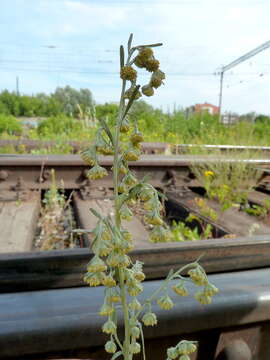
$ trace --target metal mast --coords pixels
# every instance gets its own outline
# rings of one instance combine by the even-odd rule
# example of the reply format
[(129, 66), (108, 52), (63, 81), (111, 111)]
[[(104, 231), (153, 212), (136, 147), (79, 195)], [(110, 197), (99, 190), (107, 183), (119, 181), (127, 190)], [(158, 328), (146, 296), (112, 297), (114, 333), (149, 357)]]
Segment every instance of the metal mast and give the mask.
[(223, 85), (224, 73), (237, 65), (254, 56), (264, 50), (265, 50), (270, 47), (270, 40), (252, 50), (233, 61), (227, 65), (221, 68), (220, 75), (220, 84), (219, 103), (219, 120), (221, 123), (221, 115), (222, 101)]

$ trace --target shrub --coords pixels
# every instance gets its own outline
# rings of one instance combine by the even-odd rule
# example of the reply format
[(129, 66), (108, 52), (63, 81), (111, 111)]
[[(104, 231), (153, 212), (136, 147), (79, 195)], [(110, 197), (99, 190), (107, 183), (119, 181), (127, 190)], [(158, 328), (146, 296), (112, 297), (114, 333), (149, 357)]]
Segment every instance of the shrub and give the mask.
[(5, 133), (9, 134), (10, 135), (20, 135), (22, 132), (22, 126), (20, 122), (14, 117), (12, 116), (0, 114), (0, 134)]
[(69, 134), (75, 133), (82, 132), (83, 128), (83, 126), (81, 122), (70, 117), (68, 117), (62, 114), (63, 115), (58, 115), (44, 120), (39, 124), (37, 130), (39, 135), (46, 136), (51, 136), (49, 135), (55, 136), (57, 133), (58, 135), (62, 134), (71, 135)]

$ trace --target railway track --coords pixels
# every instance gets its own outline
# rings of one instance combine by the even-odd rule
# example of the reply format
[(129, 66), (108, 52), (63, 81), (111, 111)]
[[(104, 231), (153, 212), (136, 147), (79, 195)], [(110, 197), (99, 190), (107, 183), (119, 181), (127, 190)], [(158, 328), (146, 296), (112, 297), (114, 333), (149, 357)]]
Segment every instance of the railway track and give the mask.
[[(44, 156), (0, 156), (0, 204), (1, 208), (0, 221), (2, 230), (0, 236), (0, 292), (7, 292), (40, 289), (51, 287), (82, 286), (82, 277), (86, 264), (91, 256), (88, 249), (91, 239), (86, 233), (83, 237), (79, 248), (59, 250), (47, 252), (37, 251), (32, 242), (36, 232), (43, 191), (51, 187), (51, 169), (55, 170), (57, 184), (72, 192), (72, 203), (78, 228), (87, 229), (94, 228), (96, 220), (88, 208), (95, 208), (104, 213), (113, 211), (111, 196), (112, 179), (110, 174), (105, 179), (91, 182), (84, 176), (88, 168), (78, 156), (74, 155), (54, 156), (56, 155)], [(262, 222), (250, 238), (249, 231), (255, 221), (252, 217), (235, 209), (230, 209), (220, 216), (218, 222), (202, 216), (195, 203), (196, 199), (203, 198), (193, 190), (197, 190), (199, 185), (192, 175), (189, 166), (195, 161), (189, 156), (156, 156), (144, 155), (141, 160), (130, 165), (133, 172), (139, 179), (151, 173), (150, 182), (166, 194), (167, 198), (165, 206), (167, 216), (183, 221), (190, 212), (194, 213), (204, 221), (213, 225), (217, 239), (186, 243), (154, 244), (147, 241), (148, 233), (137, 215), (132, 221), (124, 224), (130, 232), (136, 234), (134, 256), (145, 263), (145, 269), (149, 278), (163, 277), (170, 268), (187, 263), (198, 257), (205, 249), (206, 253), (202, 261), (208, 272), (216, 272), (264, 267), (268, 264), (270, 257), (268, 237), (270, 228)], [(268, 186), (268, 176), (267, 172), (270, 162), (264, 159), (251, 160), (257, 166), (263, 166), (265, 173), (261, 180), (264, 191)], [(257, 190), (249, 194), (251, 202), (259, 205), (269, 198), (269, 194)], [(103, 158), (100, 163), (110, 171), (112, 163), (110, 158)], [(195, 158), (197, 163), (206, 162), (205, 157)], [(227, 234), (235, 234), (233, 239), (223, 238)], [(258, 243), (265, 250), (261, 253), (257, 247)], [(207, 161), (216, 161), (213, 157), (207, 157)], [(16, 277), (17, 270), (22, 276)]]
[[(57, 185), (64, 183), (64, 188), (72, 192), (72, 200), (78, 228), (93, 228), (94, 222), (88, 208), (98, 206), (105, 211), (112, 211), (111, 201), (111, 174), (103, 180), (89, 182), (86, 176), (86, 166), (78, 156), (0, 156), (0, 230), (0, 309), (0, 358), (41, 359), (64, 356), (99, 359), (105, 358), (100, 345), (103, 340), (101, 333), (97, 336), (100, 320), (95, 314), (102, 297), (102, 288), (92, 289), (85, 287), (82, 278), (88, 261), (93, 255), (87, 247), (91, 239), (85, 234), (81, 248), (47, 251), (33, 251), (33, 238), (36, 228), (42, 193), (51, 186), (50, 171), (55, 169)], [(233, 209), (217, 222), (212, 222), (219, 236), (236, 233), (234, 238), (221, 238), (191, 242), (154, 244), (147, 242), (145, 229), (132, 222), (130, 231), (136, 231), (135, 249), (130, 256), (143, 262), (148, 281), (145, 285), (147, 295), (171, 269), (189, 263), (204, 253), (201, 263), (210, 275), (212, 281), (220, 287), (221, 293), (216, 302), (203, 310), (194, 302), (181, 299), (176, 300), (176, 308), (168, 314), (160, 314), (160, 326), (156, 329), (146, 332), (147, 348), (157, 348), (154, 359), (161, 359), (160, 348), (166, 344), (172, 344), (184, 331), (186, 337), (192, 337), (201, 341), (197, 360), (208, 358), (233, 360), (233, 357), (225, 357), (233, 346), (244, 353), (248, 346), (251, 356), (260, 355), (259, 359), (269, 359), (270, 355), (264, 347), (265, 337), (269, 330), (270, 287), (269, 278), (270, 256), (270, 227), (262, 223), (253, 236), (248, 236), (248, 230), (254, 221), (247, 215)], [(150, 182), (167, 195), (166, 213), (175, 218), (184, 218), (188, 212), (197, 212), (193, 200), (200, 195), (195, 191), (200, 185), (191, 174), (190, 165), (195, 162), (216, 161), (215, 157), (200, 157), (195, 160), (190, 156), (157, 156), (144, 155), (139, 162), (130, 163), (132, 170), (139, 179), (151, 173)], [(250, 201), (260, 205), (268, 197), (270, 160), (262, 159), (245, 160), (264, 170), (260, 185), (263, 191), (257, 190), (250, 194)], [(104, 158), (100, 163), (110, 171), (112, 163), (110, 158)], [(247, 353), (243, 360), (252, 360)], [(91, 308), (89, 308), (89, 297), (91, 297)], [(179, 322), (186, 325), (179, 328)], [(238, 338), (241, 344), (234, 344)], [(206, 222), (212, 221), (203, 217)], [(237, 217), (237, 227), (234, 221)]]
[[(217, 151), (224, 152), (236, 152), (249, 151), (253, 152), (256, 151), (262, 154), (270, 154), (270, 146), (266, 146), (222, 145), (212, 145), (182, 144), (172, 144), (160, 142), (142, 142), (142, 149), (143, 153), (148, 154), (162, 154), (166, 153), (179, 154), (185, 154), (193, 150), (200, 150), (209, 152), (209, 153)], [(8, 148), (13, 149), (19, 153), (30, 152), (34, 150), (46, 149), (49, 150), (62, 144), (54, 141), (33, 140), (27, 139), (22, 139), (18, 140), (14, 139), (0, 139), (0, 148)], [(71, 153), (75, 154), (80, 152), (82, 148), (89, 146), (89, 142), (72, 141), (68, 141), (64, 144), (70, 148)]]

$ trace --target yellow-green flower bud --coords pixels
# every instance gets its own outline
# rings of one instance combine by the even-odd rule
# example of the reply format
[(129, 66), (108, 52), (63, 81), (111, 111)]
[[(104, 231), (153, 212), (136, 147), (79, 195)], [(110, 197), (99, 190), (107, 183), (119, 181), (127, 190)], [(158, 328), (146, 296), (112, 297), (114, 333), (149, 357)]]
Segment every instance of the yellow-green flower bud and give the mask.
[(111, 320), (109, 320), (102, 326), (102, 330), (104, 333), (111, 334), (115, 334), (116, 332), (116, 327), (115, 323)]
[(144, 281), (145, 277), (145, 275), (142, 271), (138, 271), (134, 273), (134, 277), (137, 281), (141, 282)]
[(125, 80), (129, 80), (131, 81), (136, 80), (137, 76), (137, 71), (130, 66), (123, 66), (121, 69), (120, 75), (121, 79)]
[(99, 312), (99, 315), (104, 316), (108, 316), (112, 314), (115, 310), (113, 307), (107, 304), (103, 304)]
[(100, 154), (105, 155), (112, 155), (114, 154), (114, 150), (109, 146), (98, 146), (97, 149)]
[(183, 282), (181, 282), (173, 286), (172, 287), (172, 288), (176, 294), (180, 295), (181, 296), (187, 296), (189, 293), (185, 286)]
[(152, 48), (148, 47), (144, 47), (140, 49), (139, 52), (138, 56), (144, 61), (145, 61), (153, 57), (153, 52)]
[(139, 55), (137, 55), (134, 60), (134, 63), (137, 67), (142, 68), (144, 67), (144, 63), (143, 59), (141, 59)]
[(128, 192), (128, 190), (127, 186), (123, 183), (121, 182), (118, 186), (118, 193), (122, 193), (120, 194)]
[(207, 296), (211, 296), (209, 297), (213, 296), (219, 292), (219, 289), (217, 287), (210, 283), (208, 283), (205, 287), (203, 291), (203, 293)]
[(141, 348), (140, 344), (136, 342), (132, 342), (130, 345), (129, 349), (132, 354), (135, 354), (140, 353), (141, 349)]
[(164, 72), (160, 70), (158, 70), (153, 73), (151, 78), (153, 78), (153, 77), (160, 80), (164, 80), (166, 77)]
[(157, 300), (157, 304), (159, 305), (161, 309), (168, 310), (172, 309), (174, 305), (171, 299), (168, 295), (162, 297)]
[(208, 280), (206, 275), (204, 271), (202, 271), (198, 266), (197, 268), (189, 270), (188, 273), (188, 274), (193, 282), (194, 282), (194, 284), (199, 286), (206, 285), (208, 284)]
[(150, 97), (154, 95), (154, 90), (152, 86), (148, 84), (149, 85), (144, 85), (142, 88), (142, 93), (146, 96)]
[(141, 337), (140, 336), (140, 329), (136, 326), (135, 326), (131, 328), (130, 332), (132, 337), (137, 338)]
[[(127, 99), (131, 99), (134, 92), (135, 87), (134, 89), (134, 87), (131, 87), (125, 91), (124, 98)], [(134, 100), (138, 100), (142, 95), (139, 90), (137, 90)]]
[(163, 225), (163, 221), (158, 215), (154, 214), (148, 214), (144, 216), (144, 220), (147, 224), (156, 225)]
[(192, 341), (182, 340), (177, 346), (177, 348), (179, 355), (187, 355), (192, 353), (196, 351), (197, 349), (196, 345), (191, 342)]
[(87, 173), (87, 177), (88, 177), (93, 180), (98, 179), (100, 179), (108, 175), (108, 173), (106, 169), (97, 164), (96, 163)]
[(127, 133), (130, 129), (130, 125), (127, 119), (125, 118), (122, 122), (121, 126), (120, 127), (120, 132), (123, 133)]
[(91, 273), (92, 272), (99, 272), (106, 271), (107, 269), (107, 267), (105, 263), (99, 256), (95, 255), (87, 265), (87, 271)]
[(108, 275), (109, 276), (105, 276), (103, 280), (103, 285), (112, 288), (110, 287), (114, 287), (116, 286), (116, 282), (113, 278), (112, 276)]
[(134, 245), (133, 243), (129, 241), (123, 240), (121, 243), (121, 247), (119, 247), (119, 252), (123, 253), (121, 254), (126, 254), (133, 250), (134, 249)]
[(102, 284), (103, 282), (104, 277), (104, 273), (88, 273), (84, 276), (83, 280), (90, 286), (98, 286)]
[(128, 230), (124, 229), (122, 229), (121, 232), (122, 235), (125, 240), (129, 242), (132, 241), (132, 235)]
[(142, 319), (142, 323), (143, 322), (145, 326), (153, 326), (157, 324), (157, 318), (155, 314), (151, 312), (149, 312), (145, 314), (144, 315)]
[(131, 210), (124, 204), (121, 208), (119, 212), (120, 214), (121, 219), (124, 220), (131, 221), (133, 216), (133, 214)]
[(136, 311), (141, 309), (142, 307), (142, 306), (139, 301), (135, 298), (129, 303), (129, 308), (132, 310), (136, 310)]
[(156, 202), (154, 198), (151, 199), (147, 201), (143, 204), (143, 208), (148, 211), (152, 211), (156, 209)]
[(116, 345), (113, 341), (109, 340), (111, 341), (107, 341), (105, 345), (105, 348), (106, 352), (111, 353), (115, 353), (117, 349)]
[(128, 172), (122, 180), (123, 183), (131, 187), (137, 184), (138, 181), (137, 180), (134, 175), (130, 172)]
[(128, 292), (130, 296), (136, 296), (143, 291), (143, 286), (141, 284), (133, 282), (132, 286), (128, 287)]
[(130, 259), (127, 255), (123, 254), (118, 254), (113, 252), (108, 256), (107, 261), (107, 263), (109, 266), (116, 267), (124, 268), (130, 265)]
[(157, 89), (158, 88), (162, 85), (162, 81), (158, 79), (151, 79), (150, 84), (153, 88)]
[(101, 237), (101, 239), (107, 241), (111, 240), (111, 233), (106, 229), (105, 228), (102, 232)]
[(197, 292), (194, 296), (195, 299), (200, 303), (204, 305), (210, 304), (212, 301), (212, 297), (205, 295), (204, 292)]
[(140, 155), (140, 151), (136, 149), (132, 148), (129, 149), (125, 152), (124, 152), (123, 156), (124, 160), (129, 161), (137, 161), (139, 159)]
[(150, 200), (154, 195), (154, 192), (152, 188), (148, 187), (145, 187), (140, 191), (139, 196), (140, 200), (145, 202), (146, 201)]
[(103, 239), (103, 241), (99, 241), (94, 243), (92, 246), (92, 251), (99, 256), (108, 256), (112, 249)]
[(167, 349), (167, 355), (169, 359), (176, 359), (179, 355), (179, 354), (176, 347), (171, 347)]
[(117, 295), (113, 295), (108, 297), (108, 302), (117, 303), (117, 302), (121, 302), (121, 297)]
[(150, 233), (150, 241), (155, 243), (160, 242), (167, 242), (172, 241), (172, 235), (170, 230), (166, 229), (162, 226), (155, 226), (153, 230)]
[(158, 70), (159, 68), (159, 64), (160, 64), (158, 60), (153, 58), (152, 59), (148, 59), (145, 63), (145, 68), (150, 72), (154, 72)]
[(135, 129), (134, 134), (133, 132), (130, 139), (133, 144), (135, 143), (139, 143), (144, 141), (144, 138), (142, 133), (136, 130)]
[(127, 205), (131, 206), (135, 206), (137, 202), (136, 201), (135, 199), (131, 198), (126, 201)]
[(88, 165), (93, 166), (96, 164), (96, 155), (95, 151), (91, 148), (86, 150), (81, 153), (81, 157)]
[(127, 174), (128, 170), (128, 168), (121, 162), (119, 166), (119, 173), (123, 175)]

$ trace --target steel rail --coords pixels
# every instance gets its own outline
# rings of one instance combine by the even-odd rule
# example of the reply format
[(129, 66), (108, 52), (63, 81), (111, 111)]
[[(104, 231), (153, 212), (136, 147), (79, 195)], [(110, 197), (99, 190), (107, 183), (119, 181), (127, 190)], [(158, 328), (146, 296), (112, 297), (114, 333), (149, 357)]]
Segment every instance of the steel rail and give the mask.
[[(191, 148), (195, 148), (209, 150), (214, 150), (229, 151), (233, 150), (237, 151), (248, 150), (262, 152), (270, 152), (270, 146), (243, 145), (222, 145), (204, 144), (200, 145), (196, 144), (172, 144), (161, 142), (142, 142), (142, 151), (147, 154), (156, 153), (161, 153), (169, 149), (181, 151), (185, 151)], [(26, 139), (0, 139), (0, 148), (8, 146), (14, 147), (16, 151), (21, 151), (25, 150), (28, 151), (45, 148), (48, 149), (55, 146), (64, 145), (70, 146), (73, 152), (78, 152), (85, 147), (89, 146), (89, 142), (83, 141), (74, 141), (70, 140), (62, 144), (55, 141), (34, 140)]]
[[(226, 156), (200, 155), (142, 155), (140, 159), (141, 160), (129, 162), (130, 166), (154, 166), (152, 167), (161, 166), (168, 167), (175, 166), (179, 167), (184, 166), (189, 166), (195, 163), (201, 163), (222, 161), (229, 162), (243, 161), (249, 163), (261, 165), (270, 165), (270, 159), (261, 157), (250, 159), (237, 159)], [(87, 166), (79, 155), (20, 155), (0, 154), (0, 166), (21, 166), (25, 167), (30, 166), (39, 166), (43, 165), (56, 166)], [(112, 166), (112, 157), (110, 156), (106, 157), (102, 156), (100, 158), (100, 164), (104, 166)]]
[[(144, 262), (144, 270), (148, 279), (154, 279), (163, 278), (172, 268), (176, 269), (196, 260), (199, 256), (203, 255), (200, 262), (204, 267), (208, 273), (216, 273), (240, 270), (255, 269), (270, 266), (270, 235), (255, 236), (230, 239), (215, 239), (193, 242), (171, 243), (159, 243), (155, 244), (149, 243), (149, 248), (135, 250), (130, 254), (133, 261), (138, 260)], [(0, 254), (0, 293), (27, 291), (31, 291), (39, 289), (48, 289), (79, 286), (84, 286), (82, 278), (85, 273), (87, 264), (93, 255), (87, 248), (41, 252), (32, 252)]]
[[(18, 294), (0, 294), (0, 358), (5, 359), (12, 356), (22, 359), (23, 356), (68, 350), (73, 354), (76, 350), (87, 348), (94, 351), (101, 348), (107, 338), (100, 329), (105, 320), (97, 314), (103, 301), (104, 291), (103, 287), (91, 288), (86, 287), (67, 289), (17, 293)], [(164, 358), (165, 345), (162, 340), (167, 338), (167, 344), (181, 340), (181, 335), (202, 332), (207, 340), (207, 346), (215, 349), (221, 332), (233, 326), (247, 325), (261, 327), (270, 322), (270, 269), (264, 269), (213, 275), (209, 275), (209, 280), (219, 288), (220, 293), (215, 296), (211, 305), (203, 306), (199, 304), (192, 297), (182, 297), (170, 292), (175, 305), (173, 309), (169, 311), (160, 310), (155, 303), (152, 308), (159, 320), (158, 326), (145, 328), (146, 345), (155, 339), (159, 340), (157, 346), (160, 353), (156, 360)], [(138, 300), (143, 301), (151, 295), (160, 285), (160, 280), (144, 282), (144, 291)], [(217, 331), (217, 342), (210, 335), (212, 330)], [(264, 359), (269, 358), (269, 346), (265, 350)], [(200, 360), (205, 359), (205, 353), (201, 353), (196, 359)], [(195, 294), (193, 285), (188, 285), (190, 293)], [(121, 315), (118, 323), (121, 331), (122, 325), (122, 320)]]

